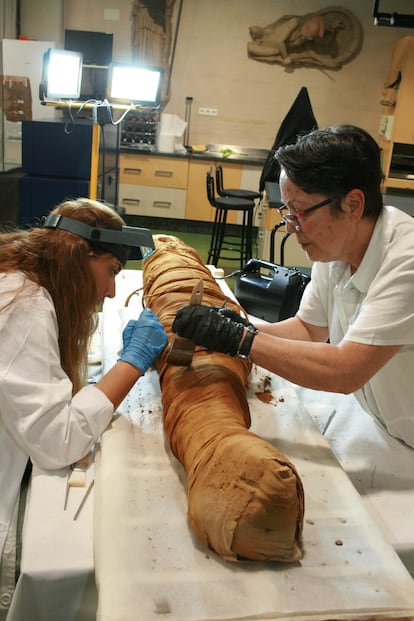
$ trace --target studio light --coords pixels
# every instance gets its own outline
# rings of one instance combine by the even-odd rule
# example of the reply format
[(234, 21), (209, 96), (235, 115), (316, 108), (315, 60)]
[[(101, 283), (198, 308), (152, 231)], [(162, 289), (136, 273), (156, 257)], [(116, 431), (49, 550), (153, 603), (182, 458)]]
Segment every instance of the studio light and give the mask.
[(108, 84), (108, 99), (113, 103), (125, 103), (143, 107), (158, 107), (160, 100), (163, 72), (162, 68), (115, 63), (110, 66)]
[(39, 89), (39, 95), (41, 102), (47, 99), (52, 100), (74, 100), (79, 99), (80, 95), (83, 57), (81, 53), (72, 51), (49, 48), (45, 53), (43, 59), (42, 74), (42, 78)]

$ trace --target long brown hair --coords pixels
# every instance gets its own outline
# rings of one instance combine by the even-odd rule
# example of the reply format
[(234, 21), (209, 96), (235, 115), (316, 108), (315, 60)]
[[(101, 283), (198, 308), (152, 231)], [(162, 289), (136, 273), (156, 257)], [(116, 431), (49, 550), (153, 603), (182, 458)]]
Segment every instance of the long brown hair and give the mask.
[[(62, 367), (72, 381), (74, 394), (78, 391), (86, 381), (88, 344), (96, 324), (96, 296), (95, 283), (89, 268), (89, 255), (106, 252), (89, 245), (88, 241), (75, 234), (61, 230), (53, 230), (39, 227), (26, 230), (2, 233), (0, 237), (0, 272), (21, 271), (31, 280), (46, 289), (52, 297), (56, 312), (59, 331), (59, 346)], [(120, 229), (125, 223), (115, 210), (100, 202), (85, 198), (63, 201), (52, 212), (81, 221), (91, 226), (102, 228)]]

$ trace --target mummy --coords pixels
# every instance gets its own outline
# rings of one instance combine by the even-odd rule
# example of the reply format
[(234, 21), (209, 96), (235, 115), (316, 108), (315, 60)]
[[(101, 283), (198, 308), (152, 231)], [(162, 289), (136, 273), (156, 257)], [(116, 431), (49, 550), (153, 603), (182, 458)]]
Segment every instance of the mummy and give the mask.
[[(170, 344), (157, 361), (162, 395), (164, 430), (172, 452), (185, 469), (187, 484), (188, 516), (192, 528), (199, 539), (224, 559), (230, 561), (248, 560), (294, 562), (302, 556), (301, 540), (304, 509), (303, 487), (299, 475), (289, 459), (268, 442), (249, 431), (250, 415), (246, 393), (251, 366), (250, 361), (210, 352), (196, 346), (191, 366), (184, 367), (169, 365), (166, 360)], [(203, 304), (219, 307), (226, 301), (226, 306), (244, 314), (243, 309), (232, 299), (226, 297), (196, 251), (174, 236), (160, 235), (154, 237), (156, 249), (144, 262), (144, 304), (156, 313), (172, 341), (171, 326), (178, 309), (188, 303), (195, 283), (201, 278), (204, 284)]]

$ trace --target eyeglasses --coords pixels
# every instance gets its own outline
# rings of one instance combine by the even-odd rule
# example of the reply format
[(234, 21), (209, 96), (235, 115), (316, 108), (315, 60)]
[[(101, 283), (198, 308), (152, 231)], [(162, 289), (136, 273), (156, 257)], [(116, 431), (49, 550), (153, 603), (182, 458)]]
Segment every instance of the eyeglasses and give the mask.
[(301, 231), (300, 219), (306, 215), (322, 207), (331, 203), (333, 199), (331, 198), (327, 198), (316, 204), (302, 211), (297, 211), (293, 214), (289, 213), (285, 214), (284, 211), (290, 209), (285, 205), (283, 205), (277, 209), (286, 225), (291, 225), (293, 229), (297, 232)]

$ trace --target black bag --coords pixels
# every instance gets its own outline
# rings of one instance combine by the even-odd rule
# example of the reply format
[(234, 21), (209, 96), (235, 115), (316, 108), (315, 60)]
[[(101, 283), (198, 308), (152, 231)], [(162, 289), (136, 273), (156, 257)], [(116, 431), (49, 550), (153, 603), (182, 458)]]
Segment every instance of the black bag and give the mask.
[(304, 290), (310, 280), (309, 276), (301, 272), (296, 268), (280, 266), (276, 264), (255, 259), (250, 259), (235, 278), (234, 292), (237, 299), (246, 312), (254, 316), (269, 322), (277, 322), (296, 315)]

